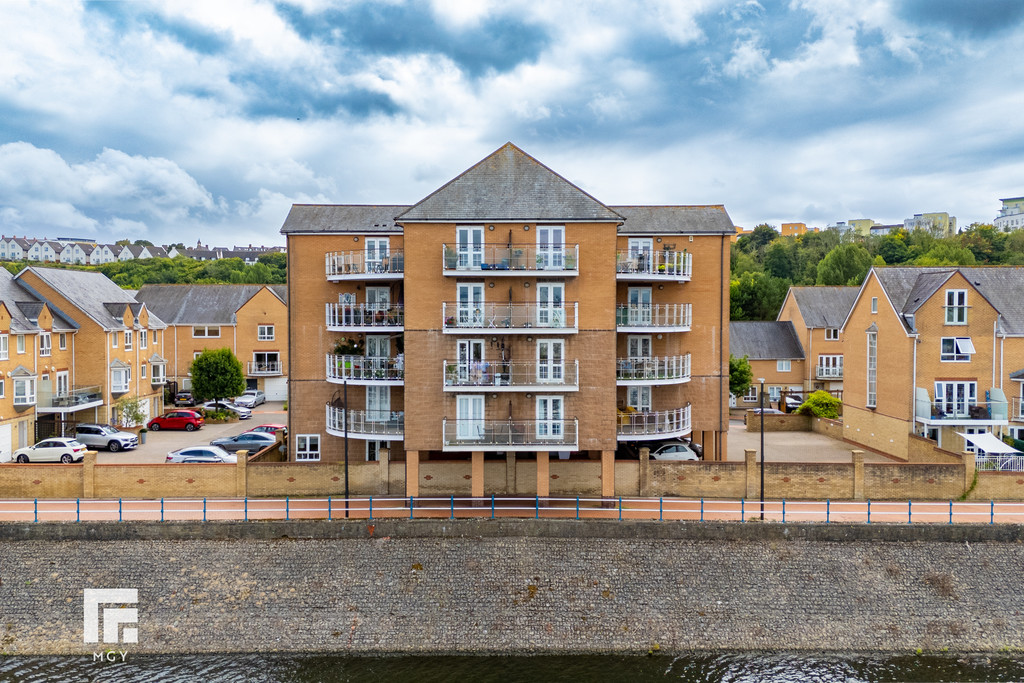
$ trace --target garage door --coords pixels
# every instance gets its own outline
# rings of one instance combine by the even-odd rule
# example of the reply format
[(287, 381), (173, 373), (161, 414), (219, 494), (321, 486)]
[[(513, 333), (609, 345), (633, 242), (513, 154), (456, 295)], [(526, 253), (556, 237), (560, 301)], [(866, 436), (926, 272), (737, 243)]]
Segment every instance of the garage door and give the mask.
[(266, 378), (264, 390), (267, 400), (280, 401), (287, 400), (287, 378), (283, 377), (278, 377), (274, 378)]
[[(13, 453), (12, 442), (12, 424), (0, 425), (0, 456), (9, 456)], [(0, 461), (5, 460), (5, 457), (0, 457)]]

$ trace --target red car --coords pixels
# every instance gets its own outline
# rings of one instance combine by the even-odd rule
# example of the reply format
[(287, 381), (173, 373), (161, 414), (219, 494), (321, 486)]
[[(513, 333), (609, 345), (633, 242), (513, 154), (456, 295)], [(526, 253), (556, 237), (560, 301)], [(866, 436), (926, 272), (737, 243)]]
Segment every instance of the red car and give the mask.
[(161, 429), (183, 429), (187, 431), (193, 431), (202, 427), (204, 423), (204, 419), (198, 412), (190, 410), (175, 410), (154, 418), (147, 423), (148, 430), (157, 431)]

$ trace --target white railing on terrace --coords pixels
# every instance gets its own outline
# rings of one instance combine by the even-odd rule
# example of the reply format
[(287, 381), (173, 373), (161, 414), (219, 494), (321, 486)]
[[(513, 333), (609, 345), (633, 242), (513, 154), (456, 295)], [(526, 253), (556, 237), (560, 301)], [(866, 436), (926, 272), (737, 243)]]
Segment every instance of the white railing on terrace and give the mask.
[(394, 328), (401, 328), (404, 324), (404, 311), (402, 305), (354, 304), (328, 303), (326, 307), (326, 327), (339, 329), (369, 327)]
[(649, 357), (623, 358), (617, 359), (616, 379), (620, 381), (648, 381), (690, 379), (690, 353), (685, 355), (662, 357)]
[(404, 437), (404, 412), (354, 410), (350, 410), (326, 404), (326, 428), (328, 432), (336, 436), (344, 436), (346, 430), (345, 421), (347, 412), (348, 426), (347, 432), (351, 436), (368, 435), (376, 435), (392, 437)]
[(980, 471), (1012, 471), (1019, 472), (1024, 471), (1024, 454), (978, 454), (976, 457), (976, 469)]
[(617, 306), (616, 315), (616, 324), (620, 327), (633, 327), (656, 328), (670, 327), (687, 328), (691, 327), (692, 304), (625, 304)]
[(325, 254), (325, 270), (328, 278), (338, 278), (372, 276), (402, 275), (404, 271), (404, 255), (402, 250), (394, 250), (386, 255), (367, 258), (366, 251), (334, 252)]
[(460, 363), (445, 360), (443, 364), (445, 386), (450, 387), (553, 387), (577, 386), (579, 371), (579, 360), (573, 360), (556, 363), (543, 364), (536, 361), (507, 361)]
[(682, 280), (690, 280), (692, 272), (692, 255), (687, 252), (665, 251), (656, 251), (636, 253), (631, 254), (627, 251), (618, 251), (616, 258), (616, 273), (626, 278), (633, 276)]
[(577, 330), (578, 302), (566, 302), (560, 307), (543, 306), (535, 303), (491, 303), (487, 302), (467, 305), (455, 302), (443, 302), (442, 307), (442, 320), (444, 329), (458, 330), (468, 328), (531, 330)]
[(449, 419), (443, 418), (444, 447), (450, 450), (454, 447), (464, 447), (468, 450), (478, 450), (486, 447), (533, 448), (540, 450), (552, 449), (563, 450), (567, 447), (577, 447), (578, 421), (575, 417), (558, 420), (518, 420), (514, 419), (498, 420)]
[(247, 374), (251, 376), (256, 375), (280, 375), (283, 371), (283, 365), (280, 361), (274, 362), (259, 362), (249, 361), (247, 364)]
[(384, 381), (395, 382), (404, 380), (404, 363), (396, 358), (386, 357), (370, 357), (355, 355), (345, 355), (327, 354), (326, 359), (326, 377), (328, 381), (336, 382), (353, 381)]
[(689, 432), (691, 428), (690, 417), (691, 409), (689, 405), (681, 408), (664, 411), (639, 411), (633, 412), (619, 411), (617, 432), (620, 437), (645, 438), (660, 436), (669, 437), (683, 435)]
[(498, 244), (486, 243), (476, 248), (447, 244), (442, 245), (443, 270), (445, 274), (454, 275), (468, 272), (485, 271), (492, 275), (518, 275), (531, 271), (556, 272), (564, 274), (573, 274), (578, 272), (578, 244), (568, 244), (563, 246), (542, 248), (534, 244)]
[(843, 376), (843, 370), (842, 366), (837, 367), (833, 366), (816, 366), (816, 379), (841, 379)]

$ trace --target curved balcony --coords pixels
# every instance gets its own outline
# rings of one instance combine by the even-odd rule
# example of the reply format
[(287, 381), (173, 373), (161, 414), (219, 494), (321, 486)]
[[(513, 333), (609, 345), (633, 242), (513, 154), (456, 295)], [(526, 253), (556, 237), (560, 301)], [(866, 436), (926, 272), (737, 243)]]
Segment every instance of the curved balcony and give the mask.
[(326, 378), (328, 382), (337, 384), (399, 386), (404, 385), (404, 360), (387, 357), (368, 357), (364, 356), (327, 354), (326, 359)]
[(692, 305), (688, 304), (626, 304), (618, 305), (616, 311), (616, 323), (618, 332), (648, 332), (652, 331), (669, 332), (686, 332), (691, 329)]
[(443, 418), (443, 450), (447, 452), (465, 452), (486, 450), (519, 451), (578, 450), (578, 418), (555, 420), (517, 420), (513, 419), (499, 420), (449, 419)]
[(467, 305), (454, 302), (443, 302), (442, 307), (442, 329), (445, 334), (464, 334), (474, 329), (499, 331), (503, 334), (576, 334), (578, 330), (578, 302), (566, 302), (560, 307), (542, 306), (535, 303), (484, 303)]
[(656, 251), (636, 253), (630, 253), (626, 251), (618, 251), (616, 259), (616, 279), (620, 281), (666, 281), (685, 282), (690, 281), (692, 270), (692, 255), (687, 252), (665, 251)]
[(616, 382), (618, 386), (665, 384), (677, 384), (689, 382), (691, 377), (690, 360), (690, 353), (680, 356), (625, 358), (617, 359)]
[(691, 409), (689, 405), (684, 407), (665, 411), (619, 411), (617, 430), (617, 437), (619, 441), (633, 441), (677, 438), (689, 435), (692, 431), (690, 417)]
[(507, 392), (536, 390), (541, 391), (555, 389), (562, 391), (578, 391), (579, 360), (558, 363), (539, 363), (535, 361), (519, 361), (458, 363), (451, 361), (443, 361), (444, 377), (444, 391), (449, 392), (467, 391)]
[(402, 305), (356, 304), (327, 303), (326, 308), (326, 326), (329, 331), (364, 332), (389, 331), (400, 331), (404, 329), (404, 311)]
[(404, 412), (352, 410), (347, 411), (342, 407), (326, 404), (326, 430), (328, 434), (339, 437), (346, 437), (346, 411), (347, 413), (347, 436), (352, 439), (369, 440), (404, 440)]
[(325, 254), (325, 268), (327, 279), (334, 282), (349, 280), (389, 280), (402, 279), (404, 275), (404, 254), (402, 250), (393, 250), (386, 255), (369, 258), (364, 251), (334, 252)]
[(469, 273), (485, 273), (490, 276), (574, 276), (579, 274), (578, 263), (579, 249), (577, 243), (554, 247), (539, 247), (535, 244), (486, 243), (478, 247), (444, 244), (442, 254), (443, 272), (444, 276), (464, 276)]

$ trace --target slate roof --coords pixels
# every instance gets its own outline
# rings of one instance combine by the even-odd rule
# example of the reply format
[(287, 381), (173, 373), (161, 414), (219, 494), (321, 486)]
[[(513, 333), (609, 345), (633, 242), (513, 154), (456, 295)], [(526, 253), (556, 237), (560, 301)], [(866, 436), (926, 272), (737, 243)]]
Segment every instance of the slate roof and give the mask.
[(1021, 369), (1010, 374), (1009, 376), (1011, 380), (1019, 380), (1024, 381), (1024, 369)]
[(406, 205), (322, 205), (294, 204), (291, 209), (281, 230), (283, 234), (294, 233), (315, 233), (338, 232), (369, 233), (376, 232), (399, 233), (403, 230), (395, 221), (395, 217), (410, 207)]
[[(12, 333), (31, 333), (38, 332), (40, 328), (36, 322), (43, 305), (42, 301), (29, 290), (19, 284), (12, 274), (5, 269), (0, 269), (0, 299), (5, 305), (12, 317), (11, 328)], [(53, 329), (57, 331), (73, 331), (78, 329), (78, 325), (60, 314), (55, 308), (50, 307), (51, 312), (54, 316)]]
[[(260, 291), (266, 285), (243, 285), (197, 284), (175, 285), (151, 284), (138, 289), (137, 299), (146, 304), (151, 313), (156, 313), (162, 320), (175, 325), (226, 325), (235, 324), (237, 310)], [(283, 302), (287, 302), (286, 285), (268, 286)]]
[(790, 292), (795, 299), (805, 324), (809, 328), (840, 328), (844, 323), (858, 295), (860, 288), (856, 286), (843, 287), (839, 286), (811, 286), (809, 287), (791, 287)]
[(626, 223), (618, 228), (619, 233), (634, 234), (698, 233), (705, 234), (735, 234), (735, 227), (723, 205), (693, 206), (633, 206), (610, 206), (614, 211), (626, 219)]
[(737, 357), (747, 356), (751, 360), (769, 360), (784, 359), (797, 360), (804, 359), (805, 355), (794, 326), (790, 321), (739, 321), (730, 323), (730, 354)]
[[(119, 330), (126, 329), (120, 317), (126, 305), (137, 303), (135, 299), (127, 292), (119, 287), (102, 273), (67, 269), (29, 267), (21, 272), (30, 271), (55, 290), (59, 292), (85, 314), (106, 330)], [(150, 327), (159, 329), (165, 325), (159, 316), (150, 311)], [(38, 299), (46, 301), (44, 297), (35, 292), (28, 284), (21, 280), (20, 273), (17, 280), (22, 286), (33, 292)], [(59, 312), (68, 317), (67, 312), (59, 311), (54, 305), (47, 302), (53, 312)], [(116, 316), (110, 311), (119, 309), (121, 313)], [(116, 305), (107, 310), (110, 303)]]
[(912, 314), (930, 297), (936, 294), (954, 273), (960, 272), (1000, 314), (1000, 323), (1003, 333), (1024, 336), (1024, 266), (989, 266), (985, 267), (879, 267), (872, 269), (896, 310), (901, 313), (903, 323), (908, 330), (914, 331), (906, 316)]
[(622, 220), (620, 215), (509, 142), (487, 157), (399, 215), (396, 220), (403, 222), (517, 221), (596, 222), (618, 222)]

